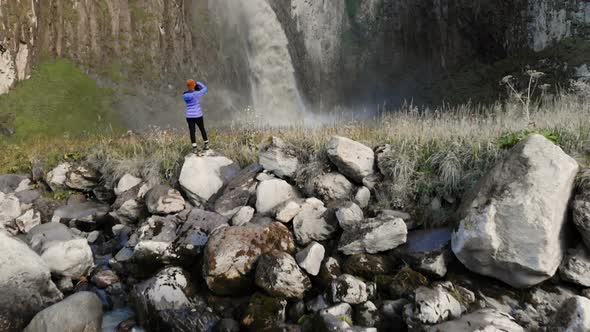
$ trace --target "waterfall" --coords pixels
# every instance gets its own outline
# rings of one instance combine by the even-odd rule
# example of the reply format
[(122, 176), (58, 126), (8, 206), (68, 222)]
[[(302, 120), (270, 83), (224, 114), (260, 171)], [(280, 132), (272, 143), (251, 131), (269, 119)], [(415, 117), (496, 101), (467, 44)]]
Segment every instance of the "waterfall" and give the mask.
[(300, 117), (304, 108), (296, 83), (295, 74), (292, 60), (288, 50), (288, 39), (274, 11), (266, 0), (250, 0), (246, 1), (224, 0), (209, 0), (210, 9), (221, 19), (218, 25), (228, 33), (238, 34), (242, 45), (239, 46), (247, 60), (247, 72), (249, 76), (251, 99), (255, 110), (263, 117), (262, 121), (275, 124), (286, 124)]

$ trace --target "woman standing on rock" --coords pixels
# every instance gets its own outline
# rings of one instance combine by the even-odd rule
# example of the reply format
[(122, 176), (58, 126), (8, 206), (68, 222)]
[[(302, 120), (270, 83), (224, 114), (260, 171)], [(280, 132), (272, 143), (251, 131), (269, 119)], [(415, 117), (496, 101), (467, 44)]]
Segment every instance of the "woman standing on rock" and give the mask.
[(197, 154), (196, 131), (195, 125), (199, 127), (204, 143), (204, 150), (209, 150), (209, 142), (204, 124), (202, 108), (201, 107), (201, 97), (209, 90), (202, 82), (197, 82), (191, 78), (187, 82), (188, 91), (184, 92), (183, 97), (187, 107), (186, 116), (189, 128), (190, 137), (192, 144), (193, 152)]

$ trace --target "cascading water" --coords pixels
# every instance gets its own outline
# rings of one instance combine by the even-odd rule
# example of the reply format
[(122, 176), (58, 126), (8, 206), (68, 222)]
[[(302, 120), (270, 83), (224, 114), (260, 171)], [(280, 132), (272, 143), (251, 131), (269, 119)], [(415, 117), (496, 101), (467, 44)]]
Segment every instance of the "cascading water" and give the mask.
[(288, 49), (288, 39), (274, 11), (266, 0), (250, 0), (246, 1), (224, 0), (209, 0), (209, 10), (217, 16), (217, 25), (226, 34), (238, 34), (241, 44), (238, 48), (247, 59), (246, 63), (249, 68), (245, 71), (249, 76), (253, 108), (263, 117), (262, 121), (266, 123), (279, 124), (287, 124), (302, 117), (304, 107), (297, 86), (293, 64)]

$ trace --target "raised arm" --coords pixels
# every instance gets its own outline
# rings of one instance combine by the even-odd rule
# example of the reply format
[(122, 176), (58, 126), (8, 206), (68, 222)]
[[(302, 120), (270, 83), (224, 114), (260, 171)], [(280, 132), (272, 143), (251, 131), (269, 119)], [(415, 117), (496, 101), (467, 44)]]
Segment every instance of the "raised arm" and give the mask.
[(207, 86), (206, 86), (201, 82), (197, 82), (197, 84), (199, 87), (200, 88), (198, 92), (199, 95), (204, 95), (208, 90)]

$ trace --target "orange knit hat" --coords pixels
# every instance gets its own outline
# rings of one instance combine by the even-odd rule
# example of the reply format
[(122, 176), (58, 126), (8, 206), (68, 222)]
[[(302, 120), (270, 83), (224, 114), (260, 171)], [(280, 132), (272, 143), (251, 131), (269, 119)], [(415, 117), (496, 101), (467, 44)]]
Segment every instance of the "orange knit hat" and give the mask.
[(188, 88), (191, 90), (194, 90), (196, 86), (196, 84), (195, 80), (191, 79), (188, 79), (186, 83)]

